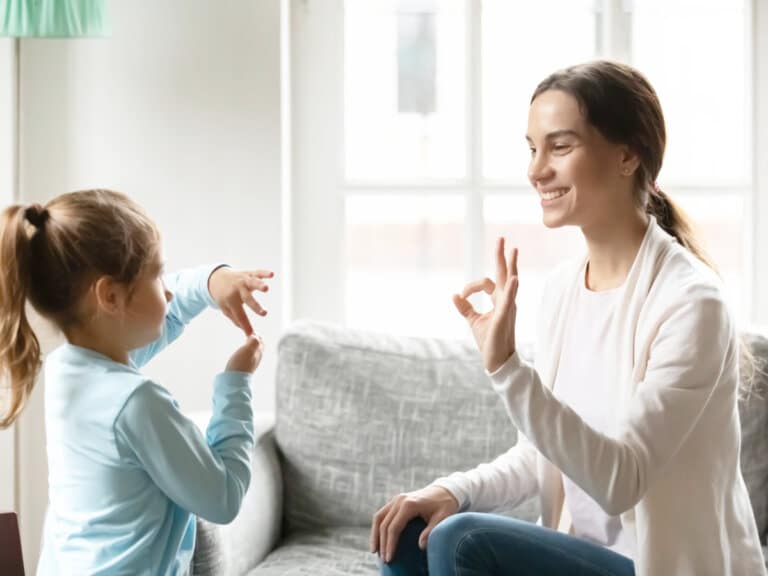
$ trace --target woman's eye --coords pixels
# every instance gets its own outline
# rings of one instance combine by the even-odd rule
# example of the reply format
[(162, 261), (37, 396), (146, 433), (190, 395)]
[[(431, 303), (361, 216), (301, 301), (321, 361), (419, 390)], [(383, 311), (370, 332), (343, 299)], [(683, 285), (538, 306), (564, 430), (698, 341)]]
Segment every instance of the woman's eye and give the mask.
[(570, 147), (570, 145), (566, 144), (557, 144), (553, 146), (553, 149), (557, 152), (563, 152), (567, 151)]
[(535, 154), (536, 150), (535, 148), (531, 147), (529, 149), (531, 156), (533, 156)]

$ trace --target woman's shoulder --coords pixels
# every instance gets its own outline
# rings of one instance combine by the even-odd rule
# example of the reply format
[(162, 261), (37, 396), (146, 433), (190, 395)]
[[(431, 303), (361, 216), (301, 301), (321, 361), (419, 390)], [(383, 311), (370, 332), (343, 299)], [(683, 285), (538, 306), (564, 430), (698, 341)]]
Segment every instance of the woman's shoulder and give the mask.
[(657, 271), (654, 277), (653, 288), (663, 297), (670, 299), (683, 299), (700, 298), (726, 300), (724, 283), (716, 271), (686, 248), (675, 242), (670, 246), (659, 263)]

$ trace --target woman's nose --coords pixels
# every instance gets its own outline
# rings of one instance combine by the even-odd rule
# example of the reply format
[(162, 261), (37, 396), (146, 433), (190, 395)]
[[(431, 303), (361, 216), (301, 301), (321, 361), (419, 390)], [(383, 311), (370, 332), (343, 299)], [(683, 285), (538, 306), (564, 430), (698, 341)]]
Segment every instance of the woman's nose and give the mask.
[(168, 303), (170, 303), (173, 298), (173, 293), (168, 290), (169, 289), (164, 289), (165, 294), (165, 298)]
[(534, 187), (536, 186), (538, 182), (545, 181), (552, 177), (553, 171), (545, 156), (540, 154), (541, 155), (534, 155), (529, 162), (528, 175), (529, 180)]

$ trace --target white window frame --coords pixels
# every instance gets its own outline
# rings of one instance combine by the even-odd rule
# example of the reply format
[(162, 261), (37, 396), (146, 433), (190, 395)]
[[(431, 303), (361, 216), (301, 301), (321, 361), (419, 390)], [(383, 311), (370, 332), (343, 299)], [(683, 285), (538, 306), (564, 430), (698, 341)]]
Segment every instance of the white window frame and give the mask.
[[(415, 190), (422, 194), (464, 194), (466, 202), (466, 280), (482, 276), (485, 259), (483, 208), (485, 194), (503, 191), (509, 195), (531, 194), (527, 186), (485, 180), (481, 173), (482, 158), (480, 56), (481, 1), (469, 0), (467, 26), (467, 136), (468, 140), (467, 177), (461, 180), (436, 183), (423, 181), (359, 182), (346, 180), (344, 172), (344, 75), (344, 0), (290, 0), (290, 58), (287, 65), (290, 70), (290, 190), (286, 191), (290, 207), (290, 275), (288, 320), (308, 317), (339, 323), (345, 322), (345, 200), (348, 194), (398, 194)], [(752, 182), (734, 182), (727, 190), (741, 191), (745, 200), (744, 313), (753, 323), (768, 324), (768, 103), (768, 2), (752, 0), (745, 23), (750, 47), (752, 77), (748, 91), (754, 131), (750, 136), (754, 149)], [(630, 48), (627, 44), (628, 21), (623, 10), (624, 0), (604, 0), (601, 47), (604, 57), (624, 58)], [(698, 195), (722, 193), (724, 187), (697, 186), (693, 192)], [(665, 182), (665, 187), (674, 195), (689, 195), (693, 190)]]
[(752, 65), (754, 84), (752, 108), (753, 112), (753, 185), (752, 194), (748, 207), (751, 217), (749, 234), (750, 241), (747, 251), (750, 256), (748, 268), (751, 274), (752, 295), (751, 304), (752, 311), (751, 316), (753, 322), (764, 327), (768, 327), (768, 2), (761, 0), (752, 0), (750, 19), (753, 25), (752, 34), (753, 49), (752, 54)]

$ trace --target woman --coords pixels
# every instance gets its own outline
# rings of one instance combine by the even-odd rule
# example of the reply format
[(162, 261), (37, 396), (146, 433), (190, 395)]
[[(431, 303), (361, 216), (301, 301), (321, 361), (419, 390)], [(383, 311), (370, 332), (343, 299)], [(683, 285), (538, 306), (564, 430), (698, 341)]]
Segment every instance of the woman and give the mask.
[[(540, 196), (546, 227), (580, 226), (587, 244), (586, 258), (557, 268), (549, 280), (542, 298), (535, 367), (518, 358), (515, 345), (515, 298), (518, 284), (517, 249), (506, 258), (503, 238), (496, 245), (496, 281), (487, 278), (468, 284), (453, 302), (469, 323), (492, 382), (521, 436), (517, 445), (490, 463), (437, 480), (427, 488), (393, 498), (374, 515), (370, 546), (384, 559), (382, 574), (533, 574), (677, 576), (766, 574), (758, 535), (739, 463), (740, 428), (737, 406), (739, 345), (720, 281), (695, 241), (684, 215), (656, 185), (665, 147), (665, 125), (658, 98), (647, 80), (630, 66), (600, 60), (556, 72), (537, 86), (530, 104), (527, 138), (531, 152), (529, 179)], [(518, 504), (535, 495), (540, 496), (542, 527), (485, 512)], [(492, 296), (493, 309), (478, 314), (466, 298), (482, 290)]]

